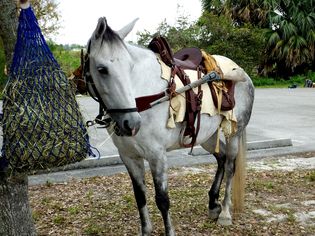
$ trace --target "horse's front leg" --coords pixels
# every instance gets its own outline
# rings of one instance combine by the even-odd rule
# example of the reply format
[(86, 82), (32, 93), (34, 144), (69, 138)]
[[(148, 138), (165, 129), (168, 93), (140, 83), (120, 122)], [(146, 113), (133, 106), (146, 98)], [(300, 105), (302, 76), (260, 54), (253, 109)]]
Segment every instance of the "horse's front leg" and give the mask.
[(126, 157), (120, 156), (123, 161), (127, 169), (129, 174), (132, 181), (134, 193), (138, 208), (141, 222), (141, 230), (140, 235), (151, 235), (152, 230), (152, 226), (147, 206), (146, 199), (145, 173), (144, 161), (143, 158), (133, 159)]
[(167, 163), (165, 154), (163, 155), (159, 154), (160, 156), (153, 157), (149, 159), (149, 162), (155, 188), (155, 198), (157, 206), (161, 213), (164, 223), (165, 231), (165, 235), (167, 236), (171, 236), (175, 235), (174, 228), (173, 229), (171, 218), (169, 213), (170, 203), (168, 194), (168, 190)]

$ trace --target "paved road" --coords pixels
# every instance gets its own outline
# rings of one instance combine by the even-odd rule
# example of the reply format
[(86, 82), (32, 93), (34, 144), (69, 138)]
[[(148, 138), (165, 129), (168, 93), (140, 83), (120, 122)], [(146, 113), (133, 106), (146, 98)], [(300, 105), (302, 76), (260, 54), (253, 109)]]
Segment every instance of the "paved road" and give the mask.
[[(252, 117), (247, 130), (247, 139), (251, 150), (249, 153), (249, 159), (260, 157), (298, 152), (311, 151), (315, 151), (315, 89), (309, 88), (298, 88), (296, 89), (256, 89), (256, 94)], [(92, 146), (98, 147), (102, 157), (100, 160), (88, 160), (69, 167), (77, 166), (84, 167), (97, 167), (92, 169), (78, 169), (34, 176), (30, 176), (30, 184), (34, 184), (45, 183), (46, 181), (59, 182), (65, 181), (74, 178), (78, 178), (108, 174), (114, 174), (125, 170), (124, 166), (112, 164), (119, 164), (120, 160), (117, 156), (117, 150), (111, 141), (108, 134), (105, 129), (99, 129), (93, 126), (89, 131)], [(188, 149), (173, 151), (169, 153), (169, 166), (191, 165), (199, 163), (207, 163), (214, 160), (197, 147), (194, 151), (194, 156), (188, 155)], [(98, 106), (96, 102), (89, 97), (77, 97), (82, 113), (86, 120), (94, 119), (98, 112)]]
[(268, 139), (291, 138), (293, 142), (293, 145), (301, 145), (314, 144), (315, 140), (315, 89), (309, 88), (299, 88), (297, 89), (256, 89), (256, 93), (253, 114), (248, 127), (249, 140), (255, 141), (256, 140)]
[[(247, 131), (247, 138), (248, 142), (260, 142), (265, 140), (284, 139), (291, 139), (294, 146), (309, 145), (315, 142), (315, 89), (303, 88), (296, 89), (256, 89), (255, 99), (252, 116)], [(99, 129), (95, 127), (91, 127), (89, 130), (92, 145), (98, 148), (102, 156), (111, 156), (117, 154), (117, 150), (108, 137), (109, 136), (105, 129)], [(89, 97), (79, 97), (78, 100), (85, 118), (88, 119), (93, 119), (98, 113), (98, 106), (96, 102)]]
[[(301, 88), (296, 89), (256, 89), (256, 94), (252, 117), (247, 130), (247, 140), (252, 150), (248, 152), (249, 160), (275, 155), (283, 155), (293, 153), (309, 151), (315, 151), (315, 89)], [(119, 172), (126, 171), (125, 167), (119, 164), (120, 160), (117, 156), (117, 150), (108, 137), (106, 130), (93, 127), (89, 129), (92, 145), (98, 147), (101, 154), (104, 158), (100, 160), (89, 160), (79, 164), (82, 167), (91, 167), (84, 169), (77, 169), (33, 176), (29, 178), (30, 184), (36, 184), (45, 183), (46, 181), (61, 182), (76, 178), (92, 177), (98, 175), (111, 175)], [(188, 149), (182, 149), (168, 153), (169, 167), (177, 166), (192, 165), (200, 163), (206, 163), (213, 162), (215, 158), (209, 158), (202, 150), (197, 147), (194, 151), (194, 155), (188, 155)], [(89, 97), (78, 97), (78, 101), (80, 105), (83, 114), (86, 119), (93, 119), (97, 114), (98, 105)]]

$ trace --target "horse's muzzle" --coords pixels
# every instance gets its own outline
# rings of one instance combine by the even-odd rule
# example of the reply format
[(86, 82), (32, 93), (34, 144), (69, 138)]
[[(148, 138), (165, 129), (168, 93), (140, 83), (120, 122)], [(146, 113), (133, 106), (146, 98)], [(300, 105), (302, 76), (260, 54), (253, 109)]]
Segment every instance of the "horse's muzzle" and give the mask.
[(122, 136), (135, 136), (138, 132), (140, 128), (141, 122), (141, 118), (139, 114), (140, 113), (134, 112), (131, 113), (119, 115), (112, 115), (116, 123), (115, 132), (117, 135)]

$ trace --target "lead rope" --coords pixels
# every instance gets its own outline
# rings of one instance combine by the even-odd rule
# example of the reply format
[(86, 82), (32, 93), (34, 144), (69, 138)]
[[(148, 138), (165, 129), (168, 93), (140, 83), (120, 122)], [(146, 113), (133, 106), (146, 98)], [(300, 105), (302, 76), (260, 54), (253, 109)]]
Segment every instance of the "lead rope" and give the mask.
[(112, 135), (116, 132), (113, 130), (106, 139), (97, 146), (99, 148), (103, 146), (110, 138), (111, 140)]

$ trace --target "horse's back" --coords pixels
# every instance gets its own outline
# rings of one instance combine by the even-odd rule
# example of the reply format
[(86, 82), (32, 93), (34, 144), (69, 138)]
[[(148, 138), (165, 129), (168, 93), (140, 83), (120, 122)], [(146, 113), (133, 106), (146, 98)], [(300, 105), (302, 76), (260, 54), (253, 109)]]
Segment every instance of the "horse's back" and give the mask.
[(221, 68), (221, 69), (223, 72), (229, 70), (233, 68), (239, 68), (240, 66), (232, 60), (230, 58), (220, 55), (212, 55), (218, 64)]
[(239, 130), (245, 128), (249, 121), (251, 115), (254, 98), (254, 87), (251, 79), (248, 75), (239, 65), (229, 58), (221, 55), (213, 55), (213, 56), (221, 69), (225, 78), (226, 76), (231, 77), (241, 77), (232, 79), (237, 82), (236, 83), (234, 97), (235, 95), (235, 113), (238, 123)]

